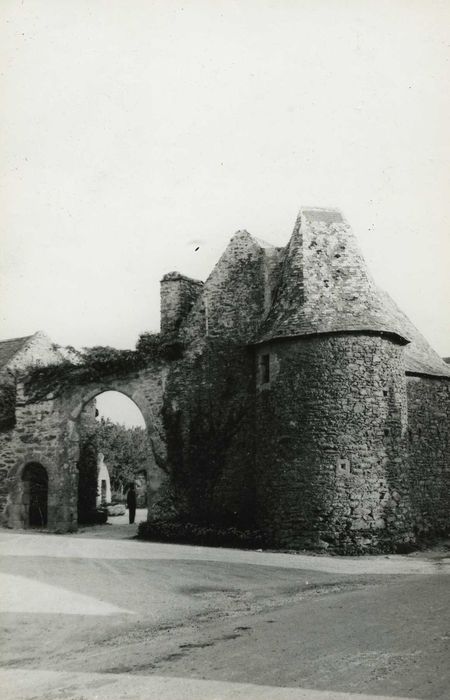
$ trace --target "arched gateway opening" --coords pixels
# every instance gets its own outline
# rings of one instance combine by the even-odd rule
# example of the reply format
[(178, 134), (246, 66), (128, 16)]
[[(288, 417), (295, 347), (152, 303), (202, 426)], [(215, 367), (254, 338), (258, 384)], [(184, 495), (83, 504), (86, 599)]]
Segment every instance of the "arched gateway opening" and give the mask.
[(106, 513), (110, 524), (123, 524), (128, 522), (127, 503), (127, 494), (131, 484), (134, 484), (137, 501), (136, 523), (147, 518), (147, 482), (154, 460), (146, 423), (143, 413), (135, 401), (121, 391), (107, 389), (91, 395), (83, 405), (77, 420), (77, 429), (79, 436), (78, 485), (78, 522), (83, 525), (102, 521), (102, 514)]
[(36, 462), (31, 462), (26, 465), (22, 473), (23, 504), (25, 508), (25, 526), (38, 528), (45, 527), (47, 523), (48, 495), (48, 476), (46, 471), (42, 465)]

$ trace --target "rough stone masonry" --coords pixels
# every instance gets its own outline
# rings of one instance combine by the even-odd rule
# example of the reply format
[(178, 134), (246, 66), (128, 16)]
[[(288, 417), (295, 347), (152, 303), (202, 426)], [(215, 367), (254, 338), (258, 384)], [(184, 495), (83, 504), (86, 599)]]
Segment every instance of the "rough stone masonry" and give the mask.
[[(269, 246), (242, 230), (236, 233), (205, 284), (172, 271), (161, 280), (161, 339), (179, 349), (170, 359), (152, 358), (145, 368), (66, 389), (60, 395), (33, 402), (26, 396), (23, 380), (28, 367), (37, 361), (31, 349), (37, 336), (0, 343), (1, 381), (3, 404), (0, 438), (1, 481), (0, 496), (4, 523), (11, 528), (31, 526), (29, 487), (31, 468), (39, 469), (41, 491), (45, 491), (47, 528), (64, 531), (77, 528), (78, 462), (83, 415), (89, 402), (105, 390), (119, 390), (131, 398), (143, 412), (154, 453), (149, 467), (148, 519), (184, 518), (192, 521), (259, 528), (270, 547), (330, 546), (342, 551), (389, 549), (427, 533), (440, 533), (449, 529), (450, 495), (450, 368), (371, 277), (349, 226), (338, 210), (310, 208), (301, 210), (289, 243), (284, 247)], [(59, 362), (59, 352), (48, 341), (43, 360)]]

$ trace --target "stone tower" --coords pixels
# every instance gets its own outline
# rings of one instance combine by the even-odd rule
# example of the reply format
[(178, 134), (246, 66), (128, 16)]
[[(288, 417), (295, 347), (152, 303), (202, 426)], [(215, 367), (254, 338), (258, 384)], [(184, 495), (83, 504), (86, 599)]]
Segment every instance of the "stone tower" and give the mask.
[[(256, 345), (257, 398), (255, 424), (258, 430), (257, 491), (259, 523), (277, 545), (300, 546), (307, 540), (322, 540), (345, 545), (395, 529), (400, 536), (411, 531), (411, 514), (406, 485), (405, 442), (407, 415), (404, 348), (408, 341), (401, 326), (371, 278), (349, 226), (338, 211), (313, 208), (301, 211), (285, 255), (281, 274), (270, 311), (262, 326)], [(393, 515), (392, 498), (397, 498)]]

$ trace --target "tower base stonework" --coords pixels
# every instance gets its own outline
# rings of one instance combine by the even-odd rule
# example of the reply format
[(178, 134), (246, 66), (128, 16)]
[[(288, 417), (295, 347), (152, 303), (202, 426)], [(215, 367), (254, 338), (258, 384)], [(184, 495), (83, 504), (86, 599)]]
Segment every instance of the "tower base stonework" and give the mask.
[(382, 542), (414, 539), (405, 446), (407, 426), (406, 383), (403, 362), (403, 346), (389, 338), (358, 334), (311, 335), (298, 339), (279, 340), (259, 347), (257, 359), (269, 354), (270, 380), (258, 383), (256, 426), (258, 431), (257, 456), (258, 511), (261, 525), (275, 546), (300, 547), (306, 543), (321, 540), (339, 548), (350, 549), (354, 546), (376, 547)]

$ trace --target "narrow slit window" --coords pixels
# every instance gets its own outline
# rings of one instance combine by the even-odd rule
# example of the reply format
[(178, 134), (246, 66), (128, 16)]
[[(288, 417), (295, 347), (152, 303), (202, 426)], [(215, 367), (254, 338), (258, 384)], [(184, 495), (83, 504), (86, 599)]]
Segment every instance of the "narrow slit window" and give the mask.
[(270, 381), (270, 354), (265, 354), (261, 356), (261, 383), (264, 384)]

